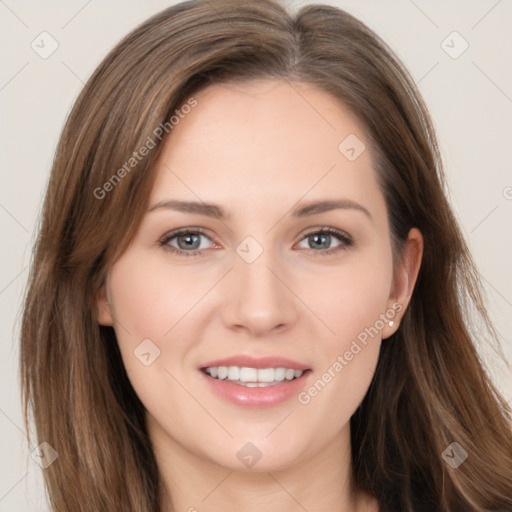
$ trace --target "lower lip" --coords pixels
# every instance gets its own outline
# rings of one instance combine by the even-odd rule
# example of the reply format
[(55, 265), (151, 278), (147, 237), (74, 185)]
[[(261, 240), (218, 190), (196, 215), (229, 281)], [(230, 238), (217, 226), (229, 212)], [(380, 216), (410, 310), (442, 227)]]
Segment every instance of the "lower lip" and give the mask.
[(276, 406), (288, 400), (293, 396), (297, 396), (304, 387), (312, 371), (308, 370), (300, 377), (289, 381), (285, 380), (275, 385), (264, 387), (248, 387), (234, 383), (230, 381), (216, 379), (201, 371), (200, 372), (206, 380), (207, 383), (216, 394), (227, 401), (236, 405), (249, 408), (264, 408)]

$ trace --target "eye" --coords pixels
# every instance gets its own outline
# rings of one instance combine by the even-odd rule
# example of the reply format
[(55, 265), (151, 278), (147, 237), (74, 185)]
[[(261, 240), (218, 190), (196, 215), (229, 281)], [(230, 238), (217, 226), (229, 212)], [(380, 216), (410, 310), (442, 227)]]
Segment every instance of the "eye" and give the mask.
[[(199, 250), (201, 244), (200, 241), (201, 237), (208, 238), (205, 233), (201, 228), (185, 228), (170, 233), (164, 236), (158, 243), (165, 250), (179, 255), (192, 256), (201, 255), (204, 250)], [(172, 246), (170, 242), (176, 239), (178, 247)]]
[(337, 239), (340, 242), (339, 245), (329, 250), (324, 250), (320, 251), (312, 249), (314, 253), (319, 253), (319, 255), (330, 255), (351, 247), (354, 244), (352, 239), (348, 234), (334, 228), (324, 227), (319, 230), (313, 231), (305, 235), (303, 239), (317, 248), (323, 249), (330, 245), (333, 238)]
[[(207, 247), (201, 247), (201, 238), (210, 239), (202, 228), (184, 228), (165, 235), (162, 239), (158, 241), (158, 245), (168, 252), (182, 256), (198, 256), (203, 254), (203, 252)], [(354, 244), (352, 239), (348, 234), (334, 228), (324, 227), (311, 232), (305, 235), (302, 240), (306, 240), (313, 245), (313, 249), (307, 249), (321, 255), (329, 255), (351, 247)], [(315, 250), (318, 249), (324, 249), (331, 244), (333, 238), (337, 239), (340, 243), (335, 247), (328, 250)], [(176, 240), (177, 247), (170, 243)]]

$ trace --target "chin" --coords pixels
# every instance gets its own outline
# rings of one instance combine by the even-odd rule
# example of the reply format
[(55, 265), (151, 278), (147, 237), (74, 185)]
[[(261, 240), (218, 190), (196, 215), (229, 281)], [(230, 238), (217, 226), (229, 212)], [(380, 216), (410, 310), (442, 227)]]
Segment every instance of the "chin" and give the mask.
[(264, 440), (260, 441), (262, 442), (245, 440), (240, 443), (231, 443), (231, 447), (227, 447), (223, 453), (208, 454), (207, 457), (210, 462), (214, 464), (236, 472), (242, 472), (251, 473), (280, 471), (288, 469), (295, 464), (299, 463), (302, 458), (308, 455), (301, 451), (299, 447), (289, 445), (285, 446), (281, 445), (281, 450), (274, 444)]

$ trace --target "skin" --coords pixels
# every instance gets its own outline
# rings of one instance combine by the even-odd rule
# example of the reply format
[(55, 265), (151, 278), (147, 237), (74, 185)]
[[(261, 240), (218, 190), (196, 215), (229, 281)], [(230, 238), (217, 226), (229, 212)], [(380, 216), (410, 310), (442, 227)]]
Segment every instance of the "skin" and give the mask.
[[(147, 213), (132, 243), (111, 268), (98, 300), (98, 323), (114, 326), (131, 383), (147, 410), (148, 428), (162, 477), (162, 511), (345, 511), (366, 512), (378, 510), (377, 503), (351, 485), (350, 419), (366, 393), (376, 368), (380, 344), (397, 329), (411, 296), (421, 261), (423, 242), (419, 230), (411, 229), (401, 265), (394, 274), (385, 200), (376, 182), (370, 149), (363, 129), (341, 102), (310, 84), (262, 80), (239, 84), (211, 85), (194, 96), (199, 104), (175, 126), (159, 160), (149, 207), (168, 198), (219, 203), (233, 216), (226, 220), (161, 208)], [(387, 323), (307, 405), (299, 402), (296, 396), (274, 407), (250, 409), (230, 404), (210, 391), (198, 369), (203, 363), (235, 354), (278, 355), (302, 362), (312, 369), (304, 389), (308, 388), (350, 348), (352, 341), (398, 302), (403, 308), (394, 318), (394, 326)], [(174, 229), (203, 227), (207, 233), (199, 238), (202, 255), (191, 256), (171, 254), (157, 242)], [(289, 210), (312, 200), (349, 198), (367, 209), (372, 219), (357, 209), (339, 209), (293, 219)], [(319, 245), (307, 235), (329, 226), (348, 233), (355, 242), (348, 247), (333, 236)], [(350, 134), (355, 134), (367, 147), (355, 161), (349, 161), (337, 147)], [(147, 367), (132, 354), (141, 341), (148, 338), (160, 349), (160, 355)], [(249, 235), (264, 249), (260, 256), (250, 264), (238, 255), (235, 248)], [(245, 467), (236, 454), (247, 442), (255, 444), (263, 456), (252, 468)], [(168, 242), (174, 248), (192, 252), (182, 237)]]

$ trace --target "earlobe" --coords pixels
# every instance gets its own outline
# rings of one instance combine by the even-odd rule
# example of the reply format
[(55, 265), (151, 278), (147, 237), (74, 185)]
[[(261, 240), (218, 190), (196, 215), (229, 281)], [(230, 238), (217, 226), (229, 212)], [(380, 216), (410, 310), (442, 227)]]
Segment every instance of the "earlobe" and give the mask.
[(399, 321), (397, 316), (396, 319), (387, 321), (387, 322), (382, 330), (382, 339), (386, 339), (397, 331), (399, 327)]
[(111, 305), (108, 299), (106, 289), (106, 285), (103, 285), (98, 292), (96, 302), (96, 312), (97, 320), (100, 325), (111, 326), (114, 324), (112, 315), (111, 310)]
[[(399, 327), (400, 321), (408, 305), (415, 286), (421, 265), (423, 253), (423, 238), (420, 231), (416, 228), (410, 230), (407, 240), (402, 249), (401, 259), (395, 272), (392, 285), (388, 306), (397, 312), (396, 317), (392, 319), (392, 325), (387, 324), (384, 329), (383, 334), (383, 339), (394, 333)], [(399, 312), (396, 305), (400, 305)]]

